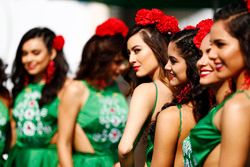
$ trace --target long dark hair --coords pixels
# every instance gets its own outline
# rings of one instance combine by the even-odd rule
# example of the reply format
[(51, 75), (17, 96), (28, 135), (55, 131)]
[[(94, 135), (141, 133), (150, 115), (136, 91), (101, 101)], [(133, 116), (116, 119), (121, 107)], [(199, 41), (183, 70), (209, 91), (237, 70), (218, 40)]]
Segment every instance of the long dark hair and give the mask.
[(10, 95), (8, 89), (6, 87), (5, 82), (7, 81), (8, 77), (5, 71), (5, 70), (7, 66), (2, 60), (1, 58), (0, 60), (0, 96), (4, 97), (5, 98), (10, 99)]
[[(54, 32), (51, 30), (47, 28), (39, 27), (37, 27), (30, 30), (24, 34), (18, 46), (15, 59), (13, 64), (12, 69), (11, 79), (14, 85), (13, 89), (12, 90), (13, 98), (15, 99), (18, 94), (25, 86), (25, 79), (23, 79), (28, 77), (29, 82), (30, 82), (34, 81), (32, 76), (28, 74), (23, 65), (21, 60), (22, 56), (22, 48), (25, 42), (26, 42), (31, 39), (36, 38), (41, 38), (46, 46), (49, 53), (51, 53), (53, 48), (53, 40), (56, 36)], [(42, 106), (51, 102), (57, 95), (59, 91), (63, 86), (64, 82), (66, 79), (69, 68), (68, 64), (65, 58), (63, 50), (56, 50), (56, 54), (57, 54), (54, 60), (55, 64), (55, 72), (53, 77), (51, 81), (50, 82), (45, 84), (42, 91), (42, 96), (39, 102), (39, 105)]]
[(185, 104), (191, 101), (193, 105), (193, 112), (195, 120), (197, 121), (203, 117), (208, 113), (211, 106), (211, 102), (208, 100), (210, 97), (209, 88), (206, 88), (201, 85), (200, 84), (199, 80), (200, 80), (199, 74), (196, 65), (197, 61), (200, 59), (201, 55), (199, 49), (194, 45), (193, 40), (197, 32), (197, 30), (183, 30), (174, 34), (170, 41), (175, 43), (178, 50), (182, 56), (185, 60), (187, 67), (186, 73), (187, 77), (187, 83), (178, 87), (177, 88), (175, 92), (174, 90), (174, 100), (170, 103), (165, 104), (162, 109), (164, 109), (170, 106), (176, 105), (179, 104)]
[[(168, 44), (170, 39), (170, 35), (166, 33), (167, 34), (160, 33), (157, 29), (155, 25), (149, 25), (143, 26), (139, 25), (135, 25), (134, 27), (130, 29), (127, 36), (125, 41), (126, 41), (123, 49), (123, 53), (127, 56), (128, 56), (127, 47), (127, 41), (134, 35), (138, 33), (141, 35), (143, 41), (150, 47), (154, 54), (160, 67), (160, 75), (159, 77), (161, 81), (165, 82), (164, 77), (165, 79), (165, 76), (164, 67), (168, 60), (167, 49)], [(135, 72), (131, 69), (126, 78), (131, 84), (132, 88), (134, 88), (138, 85), (144, 82), (150, 82), (152, 81), (148, 76), (139, 78), (136, 77)]]
[(232, 3), (224, 7), (217, 11), (214, 15), (214, 21), (216, 22), (220, 20), (222, 20), (223, 21), (226, 28), (226, 29), (231, 36), (235, 38), (239, 41), (240, 49), (243, 54), (246, 65), (247, 70), (250, 70), (250, 49), (249, 45), (250, 41), (250, 14), (248, 11), (246, 1), (240, 1), (242, 2)]
[(115, 57), (119, 54), (123, 57), (122, 50), (123, 45), (124, 41), (124, 37), (120, 34), (118, 33), (114, 35), (110, 35), (102, 36), (94, 35), (88, 40), (83, 49), (82, 53), (82, 57), (76, 75), (76, 79), (89, 81), (92, 86), (99, 87), (92, 81), (97, 80), (106, 80), (112, 77), (108, 75), (110, 75), (109, 72), (110, 68), (109, 67)]

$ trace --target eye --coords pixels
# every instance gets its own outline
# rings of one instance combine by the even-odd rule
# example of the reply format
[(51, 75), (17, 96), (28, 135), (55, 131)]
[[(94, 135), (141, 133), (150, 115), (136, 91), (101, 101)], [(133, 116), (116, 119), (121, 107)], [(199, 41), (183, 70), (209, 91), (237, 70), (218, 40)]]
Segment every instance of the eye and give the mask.
[(214, 44), (219, 48), (223, 48), (221, 47), (225, 46), (225, 43), (219, 41), (215, 41)]
[(131, 53), (129, 49), (126, 51), (126, 53), (129, 57)]
[(210, 54), (211, 48), (207, 49), (206, 51), (207, 55), (209, 52)]
[(136, 48), (133, 50), (135, 54), (138, 54), (139, 53), (141, 49)]
[(28, 53), (29, 52), (23, 51), (22, 52), (22, 56), (26, 56)]
[(39, 55), (40, 53), (40, 51), (38, 50), (34, 50), (31, 52), (35, 55)]
[(176, 63), (177, 61), (174, 57), (170, 56), (169, 59), (169, 60), (172, 65)]

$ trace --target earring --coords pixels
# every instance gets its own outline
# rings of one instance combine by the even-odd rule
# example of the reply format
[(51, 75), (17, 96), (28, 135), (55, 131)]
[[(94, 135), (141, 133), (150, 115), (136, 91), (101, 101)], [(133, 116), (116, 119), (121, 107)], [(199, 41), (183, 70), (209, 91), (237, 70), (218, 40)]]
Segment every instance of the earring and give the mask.
[(189, 94), (191, 90), (191, 88), (192, 88), (190, 83), (188, 83), (180, 92), (176, 97), (176, 98), (178, 102), (179, 103), (180, 103), (186, 99)]
[(46, 83), (50, 83), (54, 76), (55, 70), (55, 62), (52, 60), (51, 60), (48, 65), (47, 67), (46, 74), (46, 78), (45, 76), (46, 80)]
[(248, 89), (250, 86), (250, 71), (248, 70), (247, 69), (244, 73), (244, 79), (245, 81), (242, 87), (242, 89)]

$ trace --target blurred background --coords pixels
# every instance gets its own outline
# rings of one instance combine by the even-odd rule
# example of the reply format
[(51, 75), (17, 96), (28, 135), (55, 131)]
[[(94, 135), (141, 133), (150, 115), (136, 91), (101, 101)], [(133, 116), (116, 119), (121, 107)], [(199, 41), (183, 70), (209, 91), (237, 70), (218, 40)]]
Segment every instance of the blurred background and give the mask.
[(66, 40), (64, 50), (71, 69), (70, 75), (73, 76), (80, 60), (83, 46), (89, 37), (93, 35), (95, 31), (95, 27), (109, 17), (116, 17), (122, 19), (131, 27), (134, 23), (134, 17), (137, 10), (141, 8), (146, 8), (150, 9), (155, 8), (159, 8), (169, 15), (174, 15), (179, 21), (181, 29), (182, 28), (187, 25), (196, 25), (201, 19), (212, 18), (214, 11), (224, 5), (234, 0), (0, 0), (0, 57), (8, 64), (7, 73), (10, 73), (17, 46), (23, 34), (30, 29), (36, 26), (45, 26), (50, 28), (59, 35), (63, 35)]

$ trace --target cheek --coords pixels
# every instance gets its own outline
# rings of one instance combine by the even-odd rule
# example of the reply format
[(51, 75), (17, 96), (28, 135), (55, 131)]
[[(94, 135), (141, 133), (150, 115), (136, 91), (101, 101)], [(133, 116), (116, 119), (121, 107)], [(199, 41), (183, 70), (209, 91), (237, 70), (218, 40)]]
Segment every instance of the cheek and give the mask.
[(180, 66), (178, 70), (178, 74), (179, 78), (182, 82), (185, 82), (187, 79), (186, 70), (186, 66), (182, 65), (184, 66)]
[(21, 56), (21, 61), (24, 65), (26, 63), (27, 59), (27, 58), (23, 56), (22, 58)]

